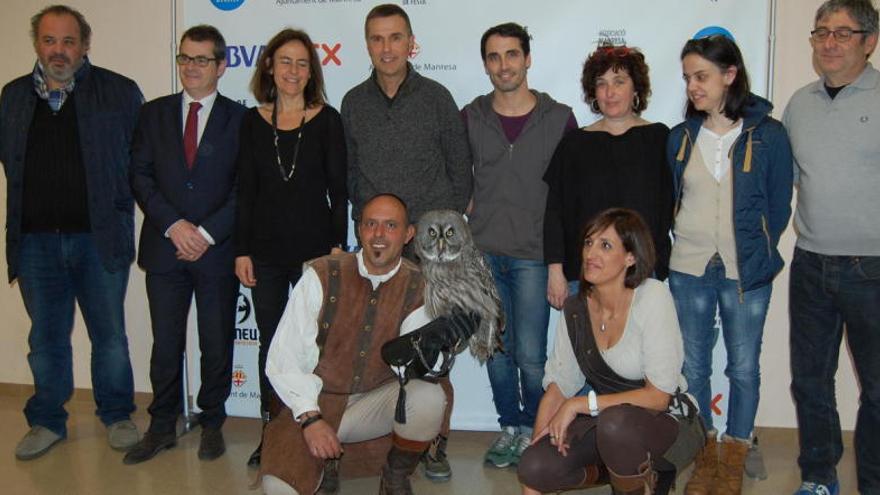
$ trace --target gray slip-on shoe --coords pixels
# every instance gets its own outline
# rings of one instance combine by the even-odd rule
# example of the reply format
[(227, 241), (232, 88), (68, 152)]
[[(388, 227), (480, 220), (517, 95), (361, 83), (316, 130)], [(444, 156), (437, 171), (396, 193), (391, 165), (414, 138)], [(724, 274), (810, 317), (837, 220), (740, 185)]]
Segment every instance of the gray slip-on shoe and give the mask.
[(107, 436), (109, 445), (115, 450), (126, 452), (136, 445), (140, 439), (138, 430), (136, 426), (130, 419), (125, 419), (112, 424), (107, 427)]
[(16, 458), (20, 460), (30, 460), (41, 456), (47, 452), (57, 443), (63, 439), (63, 437), (48, 429), (39, 425), (35, 425), (29, 431), (19, 442), (16, 447), (15, 454)]

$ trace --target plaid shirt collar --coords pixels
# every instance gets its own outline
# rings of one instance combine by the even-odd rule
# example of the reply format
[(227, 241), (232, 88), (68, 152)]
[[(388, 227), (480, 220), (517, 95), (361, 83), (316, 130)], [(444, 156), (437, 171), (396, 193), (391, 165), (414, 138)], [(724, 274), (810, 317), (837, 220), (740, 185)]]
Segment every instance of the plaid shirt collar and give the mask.
[(47, 101), (51, 109), (55, 112), (59, 111), (69, 95), (74, 89), (76, 80), (83, 68), (88, 64), (88, 60), (84, 60), (83, 64), (77, 71), (75, 75), (64, 87), (56, 89), (49, 89), (43, 67), (38, 60), (35, 64), (32, 75), (36, 94), (42, 99)]

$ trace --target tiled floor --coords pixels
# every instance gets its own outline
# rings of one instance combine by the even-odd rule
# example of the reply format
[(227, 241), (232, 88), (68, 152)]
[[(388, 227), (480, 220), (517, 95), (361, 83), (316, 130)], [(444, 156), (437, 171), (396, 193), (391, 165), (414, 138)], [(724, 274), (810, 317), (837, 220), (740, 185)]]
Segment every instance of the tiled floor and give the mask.
[[(0, 439), (0, 494), (20, 495), (39, 494), (88, 495), (119, 494), (123, 495), (152, 494), (168, 495), (185, 494), (258, 494), (258, 490), (249, 490), (255, 472), (246, 468), (245, 461), (255, 445), (260, 427), (258, 420), (229, 418), (224, 429), (228, 450), (224, 456), (214, 462), (202, 462), (197, 459), (198, 431), (185, 435), (177, 447), (141, 465), (126, 466), (121, 463), (122, 454), (109, 449), (105, 439), (105, 430), (93, 413), (94, 405), (87, 401), (77, 400), (70, 403), (69, 437), (44, 457), (26, 462), (16, 461), (13, 452), (16, 443), (27, 430), (21, 411), (25, 398), (0, 395), (0, 424), (4, 425)], [(478, 494), (506, 495), (520, 493), (513, 469), (498, 470), (482, 465), (482, 455), (495, 433), (477, 432), (453, 432), (448, 448), (454, 475), (449, 483), (434, 484), (419, 474), (414, 477), (414, 489), (419, 495)], [(743, 494), (790, 495), (799, 482), (795, 461), (797, 441), (796, 432), (790, 429), (761, 429), (759, 436), (769, 476), (765, 481), (746, 480)], [(839, 469), (844, 494), (856, 494), (852, 437), (845, 434), (846, 450)], [(342, 494), (374, 494), (378, 487), (378, 478), (342, 481)], [(145, 408), (141, 406), (134, 419), (142, 429), (148, 420)], [(610, 495), (608, 487), (572, 493), (579, 495)], [(679, 477), (679, 494), (689, 473)]]

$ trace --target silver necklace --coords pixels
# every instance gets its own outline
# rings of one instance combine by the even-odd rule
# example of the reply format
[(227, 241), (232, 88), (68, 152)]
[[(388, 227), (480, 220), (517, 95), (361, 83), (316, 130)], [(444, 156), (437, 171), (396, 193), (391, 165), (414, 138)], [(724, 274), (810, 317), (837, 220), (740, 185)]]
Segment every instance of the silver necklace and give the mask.
[(306, 108), (304, 104), (303, 115), (300, 124), (296, 142), (294, 146), (293, 160), (290, 167), (290, 171), (286, 173), (281, 160), (279, 147), (278, 143), (279, 139), (277, 127), (277, 98), (273, 103), (272, 120), (272, 124), (275, 150), (277, 163), (281, 177), (284, 182), (288, 182), (293, 176), (295, 169), (303, 133), (303, 130), (306, 118)]

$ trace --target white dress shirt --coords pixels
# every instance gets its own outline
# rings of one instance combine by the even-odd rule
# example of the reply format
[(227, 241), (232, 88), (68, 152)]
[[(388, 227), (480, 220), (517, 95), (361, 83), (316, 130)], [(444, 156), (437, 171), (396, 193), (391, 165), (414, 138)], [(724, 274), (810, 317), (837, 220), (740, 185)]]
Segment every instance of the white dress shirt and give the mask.
[(701, 153), (705, 165), (716, 181), (721, 182), (722, 178), (729, 172), (731, 161), (729, 153), (732, 145), (742, 132), (742, 121), (740, 120), (736, 126), (723, 135), (719, 135), (710, 130), (705, 127), (701, 127), (697, 139), (697, 144)]
[[(186, 122), (189, 111), (190, 104), (197, 101), (202, 105), (197, 113), (198, 117), (197, 122), (197, 147), (200, 142), (212, 109), (218, 93), (216, 90), (200, 100), (196, 100), (185, 91), (183, 91), (182, 106), (181, 110), (182, 120), (182, 129), (185, 134)], [(208, 231), (201, 226), (197, 226), (198, 230), (211, 246), (215, 245), (215, 241)], [(166, 238), (170, 237), (170, 230), (176, 222), (166, 230), (165, 235)]]
[[(323, 289), (316, 271), (307, 265), (300, 279), (292, 290), (287, 304), (269, 348), (266, 366), (266, 374), (279, 398), (290, 408), (295, 418), (308, 411), (319, 410), (317, 402), (323, 384), (321, 378), (314, 374), (319, 358), (319, 351), (316, 341), (318, 330), (318, 320), (323, 302)], [(417, 329), (431, 321), (424, 307), (420, 306), (403, 320), (400, 330), (400, 336)], [(363, 261), (362, 250), (356, 253), (359, 274), (370, 281), (374, 290), (397, 273), (401, 263), (385, 275), (373, 275), (368, 273)]]

